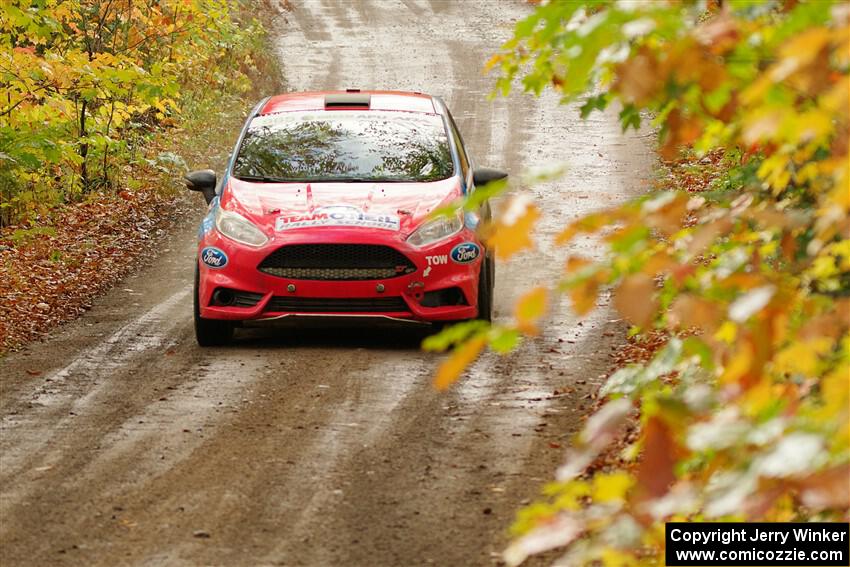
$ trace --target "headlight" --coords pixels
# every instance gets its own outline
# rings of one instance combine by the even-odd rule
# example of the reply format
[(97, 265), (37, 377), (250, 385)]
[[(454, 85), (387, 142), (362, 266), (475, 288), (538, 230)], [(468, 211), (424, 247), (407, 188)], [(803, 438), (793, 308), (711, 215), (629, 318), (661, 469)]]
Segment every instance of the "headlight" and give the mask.
[(463, 228), (463, 212), (459, 209), (455, 215), (447, 217), (441, 217), (425, 223), (410, 235), (407, 240), (411, 245), (420, 247), (445, 238), (455, 234)]
[(244, 217), (234, 212), (225, 210), (218, 206), (215, 218), (215, 224), (218, 231), (223, 235), (238, 242), (252, 246), (263, 246), (268, 240), (264, 233), (252, 223)]

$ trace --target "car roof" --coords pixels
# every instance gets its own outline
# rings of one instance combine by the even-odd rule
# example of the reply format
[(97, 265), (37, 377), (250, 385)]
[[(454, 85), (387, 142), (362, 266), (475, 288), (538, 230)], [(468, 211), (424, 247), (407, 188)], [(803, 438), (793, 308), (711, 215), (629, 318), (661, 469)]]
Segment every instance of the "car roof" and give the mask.
[[(263, 115), (282, 112), (320, 110), (326, 110), (326, 101), (329, 97), (335, 101), (335, 109), (383, 110), (417, 112), (434, 114), (439, 112), (439, 105), (435, 104), (432, 96), (418, 92), (390, 91), (349, 89), (344, 91), (323, 91), (292, 93), (282, 94), (270, 97), (256, 114)], [(353, 101), (351, 106), (338, 103), (348, 98)], [(367, 100), (368, 107), (359, 105), (358, 100)]]

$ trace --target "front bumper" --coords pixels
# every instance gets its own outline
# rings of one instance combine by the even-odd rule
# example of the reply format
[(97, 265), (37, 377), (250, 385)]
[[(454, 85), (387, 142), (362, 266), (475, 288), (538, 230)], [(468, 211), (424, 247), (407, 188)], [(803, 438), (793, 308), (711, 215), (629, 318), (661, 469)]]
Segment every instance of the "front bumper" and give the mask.
[[(291, 316), (368, 317), (424, 322), (452, 321), (476, 317), (480, 265), (484, 258), (484, 249), (473, 231), (466, 228), (453, 237), (422, 248), (412, 247), (398, 235), (388, 238), (379, 238), (371, 231), (323, 228), (320, 234), (317, 230), (289, 231), (285, 238), (275, 238), (259, 249), (233, 242), (212, 229), (201, 237), (198, 256), (200, 316), (204, 318), (240, 321), (277, 319)], [(318, 280), (292, 279), (269, 274), (257, 269), (263, 260), (280, 247), (295, 244), (367, 244), (389, 246), (404, 254), (415, 266), (415, 272), (384, 279), (364, 280)], [(462, 263), (453, 258), (453, 249), (462, 244), (473, 244), (480, 252), (474, 260), (461, 257)], [(226, 259), (221, 266), (211, 266), (202, 259), (203, 252), (210, 249), (221, 251)], [(216, 304), (212, 294), (221, 289), (232, 292), (240, 299), (231, 305)], [(443, 304), (447, 297), (452, 304)]]

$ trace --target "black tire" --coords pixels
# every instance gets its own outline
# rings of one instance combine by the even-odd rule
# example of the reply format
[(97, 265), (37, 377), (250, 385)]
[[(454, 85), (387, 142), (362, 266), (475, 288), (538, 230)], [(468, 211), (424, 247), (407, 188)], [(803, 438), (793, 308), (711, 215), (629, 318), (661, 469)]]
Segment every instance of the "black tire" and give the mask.
[(494, 295), (495, 278), (495, 274), (496, 262), (495, 257), (485, 256), (489, 263), (489, 281), (491, 297), (491, 305), (492, 303), (492, 298)]
[(209, 319), (200, 318), (199, 299), (199, 271), (196, 264), (195, 273), (193, 299), (194, 309), (194, 326), (197, 344), (203, 347), (227, 345), (233, 337), (234, 323), (230, 321)]
[(478, 314), (477, 318), (488, 322), (492, 321), (493, 299), (495, 268), (495, 261), (486, 254), (484, 260), (481, 265), (479, 274), (478, 297)]

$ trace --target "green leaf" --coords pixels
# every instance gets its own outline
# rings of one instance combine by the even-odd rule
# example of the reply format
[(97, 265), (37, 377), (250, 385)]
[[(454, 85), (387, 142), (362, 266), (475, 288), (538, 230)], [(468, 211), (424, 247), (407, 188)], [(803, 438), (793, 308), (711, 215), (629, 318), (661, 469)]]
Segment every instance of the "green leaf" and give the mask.
[(626, 104), (619, 114), (619, 119), (624, 133), (631, 127), (636, 130), (640, 130), (641, 120), (640, 112), (634, 104)]
[(422, 348), (427, 351), (435, 351), (439, 352), (444, 351), (454, 345), (462, 342), (468, 338), (487, 329), (489, 325), (487, 322), (476, 320), (454, 324), (445, 328), (437, 334), (427, 337), (422, 344)]

